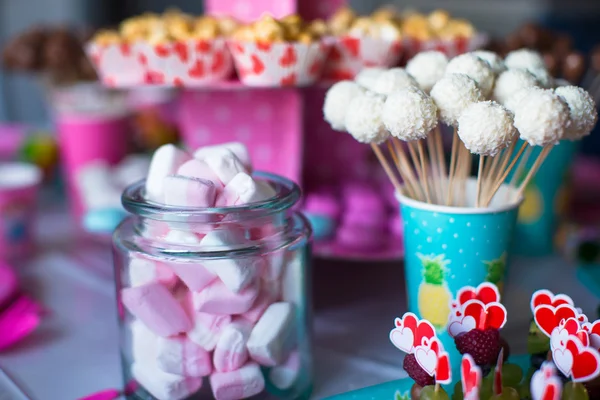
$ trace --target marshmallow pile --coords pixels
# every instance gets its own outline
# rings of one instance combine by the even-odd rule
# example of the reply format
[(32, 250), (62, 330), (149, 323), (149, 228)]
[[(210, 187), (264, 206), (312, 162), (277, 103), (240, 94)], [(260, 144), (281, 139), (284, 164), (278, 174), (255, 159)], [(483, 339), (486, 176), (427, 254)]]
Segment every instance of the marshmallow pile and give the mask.
[[(180, 400), (200, 391), (206, 376), (215, 399), (234, 400), (253, 396), (265, 390), (265, 378), (278, 389), (287, 390), (296, 384), (301, 371), (299, 349), (302, 338), (297, 332), (305, 329), (298, 324), (304, 300), (302, 275), (303, 265), (301, 254), (288, 250), (253, 256), (232, 254), (223, 256), (223, 252), (248, 247), (249, 240), (243, 228), (220, 223), (206, 233), (169, 229), (163, 240), (176, 245), (194, 246), (194, 252), (207, 252), (205, 258), (191, 257), (155, 259), (139, 254), (131, 254), (120, 294), (121, 301), (132, 317), (130, 321), (132, 376), (158, 400)], [(161, 146), (153, 155), (146, 182), (145, 195), (150, 202), (183, 208), (231, 207), (267, 200), (277, 194), (271, 186), (250, 177), (252, 167), (246, 147), (239, 143), (228, 143), (223, 145), (201, 148), (191, 155), (172, 145)]]

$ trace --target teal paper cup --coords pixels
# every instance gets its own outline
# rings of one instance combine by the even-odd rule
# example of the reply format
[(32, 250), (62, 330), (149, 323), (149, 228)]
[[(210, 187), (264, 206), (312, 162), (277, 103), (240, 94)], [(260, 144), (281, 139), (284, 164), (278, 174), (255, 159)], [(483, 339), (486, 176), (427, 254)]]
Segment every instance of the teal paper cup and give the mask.
[[(428, 204), (403, 196), (399, 196), (401, 214), (404, 223), (405, 277), (408, 300), (408, 310), (421, 318), (429, 320), (436, 328), (439, 337), (450, 356), (454, 371), (460, 364), (461, 356), (455, 349), (454, 341), (446, 331), (450, 309), (450, 304), (459, 289), (467, 285), (475, 287), (484, 282), (493, 282), (502, 291), (507, 267), (508, 255), (516, 225), (518, 210), (523, 198), (516, 200), (516, 189), (503, 185), (488, 208), (463, 207), (452, 207)], [(472, 179), (466, 183), (467, 199), (474, 201), (477, 180)]]

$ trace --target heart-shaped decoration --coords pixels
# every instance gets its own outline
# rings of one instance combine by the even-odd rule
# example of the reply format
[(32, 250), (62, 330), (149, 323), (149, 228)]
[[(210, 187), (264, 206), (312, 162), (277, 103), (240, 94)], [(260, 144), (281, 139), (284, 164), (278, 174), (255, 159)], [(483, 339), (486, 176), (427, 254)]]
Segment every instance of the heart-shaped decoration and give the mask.
[(555, 295), (550, 291), (545, 289), (541, 289), (533, 293), (530, 304), (530, 306), (533, 313), (537, 307), (541, 305), (546, 305), (551, 306), (555, 308), (563, 304), (574, 306), (573, 300), (568, 296), (563, 294), (559, 294)]
[(290, 74), (290, 75), (283, 77), (280, 82), (281, 86), (295, 86), (297, 81), (297, 79), (296, 74)]
[[(413, 348), (414, 338), (414, 332), (409, 328), (401, 325), (393, 329), (390, 333), (390, 341), (400, 350), (408, 354), (412, 352)], [(395, 321), (401, 321), (398, 317)]]
[(342, 53), (338, 50), (338, 48), (334, 46), (331, 50), (328, 57), (329, 61), (334, 62), (339, 62), (343, 57)]
[(121, 54), (125, 57), (129, 57), (131, 54), (131, 47), (129, 43), (121, 43), (119, 47), (120, 49)]
[(498, 358), (496, 367), (494, 371), (494, 383), (493, 381), (494, 389), (494, 394), (501, 394), (503, 385), (502, 384), (502, 372), (504, 356), (504, 348), (501, 348)]
[(169, 56), (170, 54), (170, 48), (164, 45), (155, 45), (154, 48), (154, 53), (159, 57), (164, 58)]
[(553, 350), (552, 354), (554, 362), (558, 369), (566, 376), (570, 376), (573, 365), (573, 356), (571, 352), (565, 347), (564, 349), (558, 348)]
[(271, 50), (272, 46), (271, 42), (265, 41), (259, 41), (256, 43), (257, 49), (258, 49), (262, 51), (267, 52)]
[(596, 349), (600, 349), (600, 320), (597, 320), (592, 323), (587, 322), (582, 325), (582, 329), (588, 332), (590, 345)]
[[(211, 51), (212, 47), (211, 43), (205, 40), (198, 40), (195, 45), (195, 48), (197, 52), (202, 53), (207, 53)], [(239, 44), (238, 47), (235, 48), (238, 49), (240, 53), (243, 53), (243, 49)]]
[[(572, 357), (570, 375), (574, 382), (584, 382), (592, 380), (600, 375), (600, 353), (596, 350), (590, 347), (585, 347), (576, 336), (572, 336), (567, 340), (566, 347), (566, 351), (570, 353)], [(567, 377), (570, 374), (567, 374), (563, 371)]]
[(262, 74), (264, 72), (265, 68), (264, 64), (260, 59), (259, 57), (254, 54), (251, 57), (252, 66), (251, 70), (253, 74), (258, 75)]
[(173, 85), (176, 87), (184, 87), (184, 83), (182, 79), (178, 77), (177, 77), (173, 79)]
[(495, 302), (487, 304), (482, 303), (480, 300), (468, 300), (463, 306), (463, 311), (465, 316), (471, 316), (475, 321), (476, 329), (483, 330), (488, 328), (501, 329), (506, 323), (507, 312), (505, 308), (501, 303)]
[(360, 39), (352, 37), (346, 37), (342, 38), (341, 43), (345, 49), (349, 52), (352, 57), (359, 57), (360, 51)]
[(309, 69), (309, 73), (311, 76), (315, 76), (319, 75), (323, 67), (323, 64), (321, 60), (315, 60), (311, 65)]
[[(410, 345), (410, 350), (405, 350), (392, 341), (399, 349), (409, 353), (416, 347), (424, 344), (424, 342), (431, 343), (429, 339), (435, 338), (435, 329), (428, 320), (419, 320), (417, 316), (413, 313), (408, 312), (403, 315), (402, 319), (396, 317), (395, 322), (396, 328), (392, 331), (400, 329), (407, 329), (413, 333), (413, 341)], [(407, 348), (409, 347), (408, 342), (401, 347)], [(406, 332), (405, 335), (409, 335)]]
[[(543, 388), (543, 392), (539, 400), (560, 400), (562, 393), (562, 381), (557, 377), (552, 377), (545, 382), (545, 387)], [(533, 400), (537, 400), (535, 397)]]
[(289, 45), (291, 46), (286, 46), (286, 47), (283, 54), (279, 60), (279, 64), (283, 67), (289, 67), (294, 65), (297, 61), (296, 51), (293, 46)]
[(189, 58), (188, 47), (186, 43), (182, 42), (175, 42), (173, 49), (175, 53), (183, 63), (187, 63)]
[(448, 332), (450, 336), (455, 337), (462, 333), (468, 332), (476, 328), (476, 322), (474, 318), (470, 316), (467, 316), (455, 321), (450, 323), (448, 327)]
[(482, 374), (481, 370), (475, 363), (473, 359), (469, 354), (465, 354), (462, 359), (461, 364), (461, 378), (463, 393), (465, 398), (476, 389), (477, 393), (481, 384)]
[(431, 376), (435, 375), (437, 364), (438, 358), (435, 352), (429, 348), (425, 346), (420, 346), (415, 349), (414, 355), (417, 362), (421, 368)]
[(566, 349), (566, 343), (570, 335), (567, 329), (562, 328), (557, 326), (552, 332), (550, 339), (551, 350), (558, 349)]
[(577, 318), (577, 313), (573, 306), (566, 304), (562, 304), (557, 307), (554, 307), (550, 305), (543, 304), (536, 307), (534, 311), (534, 319), (540, 331), (550, 338), (553, 330), (560, 325), (561, 321), (571, 318)]
[(493, 284), (488, 282), (484, 282), (477, 287), (466, 286), (460, 289), (457, 294), (457, 301), (460, 306), (464, 304), (470, 300), (480, 300), (484, 304), (495, 302), (500, 302), (500, 294), (497, 286)]
[(447, 352), (441, 352), (441, 354), (438, 354), (437, 368), (435, 377), (436, 383), (443, 384), (451, 384), (452, 380), (451, 368), (449, 356)]
[(225, 64), (225, 55), (223, 51), (217, 51), (214, 55), (210, 68), (212, 73), (217, 73), (221, 71)]
[(146, 55), (144, 54), (139, 54), (138, 57), (138, 61), (140, 65), (146, 66), (148, 64), (148, 60)]
[(545, 388), (548, 382), (557, 377), (556, 376), (556, 369), (553, 363), (549, 361), (544, 361), (542, 365), (539, 370), (534, 373), (531, 379), (530, 386), (530, 390), (532, 399), (542, 399)]
[(189, 76), (196, 79), (201, 78), (205, 75), (204, 63), (200, 60), (196, 60), (194, 64), (188, 71)]

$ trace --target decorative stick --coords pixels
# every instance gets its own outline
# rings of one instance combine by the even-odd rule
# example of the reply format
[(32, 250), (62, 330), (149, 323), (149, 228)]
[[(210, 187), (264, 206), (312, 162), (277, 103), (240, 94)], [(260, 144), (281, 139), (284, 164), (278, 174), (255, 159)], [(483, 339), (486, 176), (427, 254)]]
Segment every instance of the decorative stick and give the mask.
[(509, 165), (500, 178), (496, 182), (485, 204), (486, 208), (492, 200), (498, 190), (504, 182), (511, 171), (529, 144), (525, 142), (521, 147), (511, 163)]
[(418, 140), (417, 143), (419, 153), (419, 157), (424, 177), (425, 178), (424, 183), (426, 194), (426, 196), (428, 203), (432, 203), (431, 198), (429, 191), (429, 183), (428, 170), (426, 164), (426, 160), (423, 142), (423, 140)]
[(432, 131), (427, 137), (427, 149), (430, 155), (429, 159), (431, 168), (432, 176), (432, 183), (434, 194), (433, 198), (435, 205), (439, 202), (442, 195), (440, 187), (441, 187), (442, 178), (440, 172), (439, 160), (437, 158), (436, 144), (433, 135)]
[(502, 162), (499, 168), (495, 172), (492, 176), (489, 189), (486, 198), (489, 196), (494, 184), (500, 177), (499, 175), (505, 170), (512, 156), (515, 151), (518, 141), (518, 137), (515, 137), (508, 148), (502, 153)]
[(484, 164), (486, 160), (486, 156), (480, 155), (479, 158), (479, 162), (477, 178), (476, 193), (476, 207), (480, 207), (481, 185)]
[(415, 144), (412, 142), (408, 142), (408, 147), (412, 162), (416, 169), (419, 180), (420, 186), (425, 196), (427, 202), (430, 202), (428, 194), (428, 188), (426, 185), (426, 181), (424, 178), (424, 172), (419, 161), (419, 158), (415, 149)]
[(398, 138), (392, 137), (392, 141), (400, 162), (404, 165), (404, 169), (407, 175), (407, 178), (411, 181), (417, 195), (417, 200), (422, 201), (424, 198), (424, 192), (422, 191), (417, 178), (413, 170), (413, 167), (409, 161), (407, 156), (402, 142)]
[(439, 125), (435, 128), (434, 132), (436, 143), (436, 149), (438, 161), (440, 168), (440, 175), (442, 179), (441, 186), (442, 192), (443, 194), (447, 185), (447, 177), (446, 162), (444, 150), (442, 137), (442, 133)]
[(521, 175), (528, 162), (532, 152), (533, 148), (532, 146), (528, 146), (526, 150), (518, 164), (514, 174), (512, 176), (509, 184), (510, 186), (514, 186), (516, 188)]
[(403, 164), (401, 164), (397, 155), (392, 145), (391, 141), (387, 142), (388, 149), (399, 173), (404, 182), (404, 186), (407, 190), (408, 194), (413, 198), (416, 199), (416, 195), (412, 183), (405, 175)]
[(446, 205), (451, 205), (452, 194), (453, 188), (454, 178), (457, 161), (458, 144), (459, 140), (456, 126), (454, 129), (452, 144), (451, 156), (449, 172), (449, 177), (448, 181), (449, 185), (449, 188), (447, 196)]
[(399, 194), (403, 194), (402, 187), (390, 166), (387, 160), (381, 151), (378, 145), (374, 143), (371, 143), (371, 147), (376, 155), (378, 159), (392, 183), (394, 187)]
[(545, 145), (540, 153), (537, 158), (524, 180), (519, 187), (516, 198), (522, 196), (527, 186), (538, 171), (546, 158), (547, 158), (554, 146), (553, 144)]
[(485, 179), (483, 183), (482, 194), (483, 198), (487, 198), (487, 194), (492, 187), (494, 182), (495, 182), (494, 177), (497, 173), (498, 168), (500, 164), (500, 161), (503, 157), (505, 155), (504, 151), (495, 155), (492, 159), (488, 159), (488, 164), (490, 164), (489, 170), (487, 176), (484, 172), (484, 177)]
[(460, 206), (464, 206), (466, 202), (466, 183), (470, 175), (472, 159), (472, 155), (468, 149), (461, 143), (459, 143), (458, 154), (458, 158), (459, 162), (458, 166), (459, 170), (456, 172), (458, 179), (458, 183), (455, 176), (455, 186), (459, 187), (458, 194), (459, 192), (458, 205)]

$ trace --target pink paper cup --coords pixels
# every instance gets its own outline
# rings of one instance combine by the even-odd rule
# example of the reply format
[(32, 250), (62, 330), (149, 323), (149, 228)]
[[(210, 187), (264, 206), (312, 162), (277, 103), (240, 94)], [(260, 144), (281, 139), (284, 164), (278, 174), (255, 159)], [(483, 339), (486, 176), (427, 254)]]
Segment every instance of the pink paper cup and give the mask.
[(146, 68), (139, 55), (141, 44), (129, 44), (99, 45), (95, 43), (89, 43), (85, 49), (87, 55), (98, 74), (103, 84), (110, 87), (129, 87), (144, 84), (146, 76)]
[(484, 47), (488, 42), (488, 37), (483, 34), (478, 34), (470, 38), (458, 38), (451, 40), (441, 40), (443, 39), (428, 40), (424, 41), (411, 38), (407, 38), (404, 42), (405, 54), (405, 59), (408, 60), (420, 52), (427, 51), (438, 51), (442, 52), (451, 58), (469, 52), (478, 50)]
[(43, 175), (41, 169), (31, 164), (11, 162), (7, 163), (0, 163), (0, 259), (11, 260), (21, 257), (31, 251), (33, 247), (33, 223), (35, 219), (35, 210), (38, 191)]

